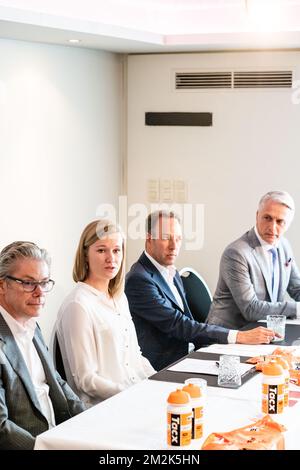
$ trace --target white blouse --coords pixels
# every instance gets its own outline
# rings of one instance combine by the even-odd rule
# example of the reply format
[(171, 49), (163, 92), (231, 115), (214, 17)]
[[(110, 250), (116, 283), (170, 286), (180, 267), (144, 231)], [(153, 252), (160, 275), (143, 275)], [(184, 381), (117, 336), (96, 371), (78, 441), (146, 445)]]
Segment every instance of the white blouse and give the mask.
[(75, 287), (65, 300), (59, 310), (56, 328), (68, 383), (87, 406), (91, 406), (152, 375), (155, 371), (147, 359), (142, 356), (137, 339), (136, 331), (130, 313), (127, 299), (124, 293), (116, 300), (110, 299), (103, 293), (83, 282), (78, 282)]

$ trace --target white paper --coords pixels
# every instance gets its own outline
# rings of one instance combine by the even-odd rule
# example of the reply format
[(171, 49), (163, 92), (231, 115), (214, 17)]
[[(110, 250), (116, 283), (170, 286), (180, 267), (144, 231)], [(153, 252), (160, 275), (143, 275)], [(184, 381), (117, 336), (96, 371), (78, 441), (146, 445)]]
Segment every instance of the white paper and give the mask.
[[(188, 358), (181, 361), (177, 364), (167, 369), (171, 371), (182, 372), (195, 373), (213, 375), (218, 375), (219, 369), (215, 361)], [(240, 371), (241, 375), (242, 375), (253, 367), (253, 364), (248, 364), (240, 363)]]
[[(300, 318), (290, 319), (287, 318), (286, 320), (286, 324), (291, 324), (300, 325)], [(262, 322), (266, 323), (266, 322), (265, 318), (264, 320), (258, 320), (259, 323), (263, 323)], [(264, 324), (263, 326), (265, 326)]]
[(217, 344), (211, 345), (205, 348), (202, 348), (197, 351), (201, 352), (206, 352), (213, 353), (234, 355), (243, 356), (247, 356), (251, 357), (255, 356), (271, 354), (280, 344), (258, 345), (234, 344)]

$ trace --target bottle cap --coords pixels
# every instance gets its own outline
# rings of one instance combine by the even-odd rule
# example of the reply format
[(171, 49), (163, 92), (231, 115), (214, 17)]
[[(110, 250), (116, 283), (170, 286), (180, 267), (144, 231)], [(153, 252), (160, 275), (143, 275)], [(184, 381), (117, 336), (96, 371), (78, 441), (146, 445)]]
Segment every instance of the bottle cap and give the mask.
[(201, 392), (200, 387), (194, 384), (190, 383), (186, 385), (185, 385), (182, 390), (186, 392), (190, 395), (191, 398), (200, 398), (201, 396)]
[(283, 367), (283, 369), (288, 370), (289, 368), (289, 366), (287, 360), (281, 356), (272, 355), (272, 357), (274, 357), (274, 359), (277, 363)]
[(190, 403), (190, 397), (188, 393), (179, 389), (178, 389), (175, 391), (170, 393), (167, 401), (171, 404), (178, 404), (178, 405), (182, 404), (186, 404)]
[(283, 374), (283, 370), (282, 366), (278, 364), (276, 360), (272, 359), (267, 363), (263, 365), (262, 370), (262, 371), (264, 375), (275, 376), (279, 376)]

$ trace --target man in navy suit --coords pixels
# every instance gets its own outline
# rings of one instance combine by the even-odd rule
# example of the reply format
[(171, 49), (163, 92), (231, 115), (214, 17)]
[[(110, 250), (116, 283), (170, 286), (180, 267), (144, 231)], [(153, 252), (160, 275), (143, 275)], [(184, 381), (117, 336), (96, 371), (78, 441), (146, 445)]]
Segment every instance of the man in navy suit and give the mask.
[(215, 343), (241, 343), (252, 344), (269, 343), (274, 335), (273, 331), (262, 327), (242, 332), (213, 325), (209, 325), (195, 321), (187, 303), (182, 282), (179, 274), (174, 265), (179, 252), (182, 240), (182, 233), (179, 219), (174, 212), (156, 211), (148, 216), (146, 223), (146, 250), (132, 267), (126, 278), (125, 292), (128, 298), (131, 314), (136, 327), (139, 342), (143, 355), (148, 358), (154, 368), (159, 370), (174, 362), (188, 353), (188, 344), (192, 342), (197, 350), (202, 344)]

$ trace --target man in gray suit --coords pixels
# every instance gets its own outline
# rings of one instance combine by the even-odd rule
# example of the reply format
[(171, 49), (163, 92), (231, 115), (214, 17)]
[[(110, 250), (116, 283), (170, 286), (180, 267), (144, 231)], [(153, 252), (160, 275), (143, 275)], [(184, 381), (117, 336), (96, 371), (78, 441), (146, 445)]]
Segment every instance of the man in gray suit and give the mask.
[[(263, 319), (269, 314), (281, 314), (293, 319), (300, 316), (300, 274), (294, 260), (291, 248), (287, 240), (282, 236), (288, 228), (294, 216), (294, 201), (288, 193), (280, 191), (273, 191), (266, 194), (261, 198), (256, 215), (256, 226), (226, 248), (221, 258), (219, 279), (207, 321), (208, 323), (220, 325), (229, 328), (241, 328), (249, 323)], [(293, 300), (284, 300), (287, 292)]]
[(37, 435), (79, 413), (84, 410), (84, 406), (78, 398), (55, 370), (36, 321), (45, 303), (45, 293), (52, 289), (54, 282), (49, 277), (50, 272), (49, 268), (50, 262), (47, 252), (30, 242), (14, 242), (3, 249), (0, 255), (0, 450), (19, 449), (33, 449)]

